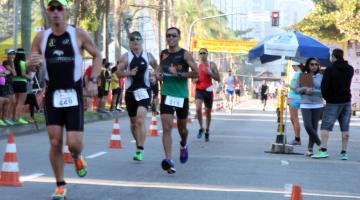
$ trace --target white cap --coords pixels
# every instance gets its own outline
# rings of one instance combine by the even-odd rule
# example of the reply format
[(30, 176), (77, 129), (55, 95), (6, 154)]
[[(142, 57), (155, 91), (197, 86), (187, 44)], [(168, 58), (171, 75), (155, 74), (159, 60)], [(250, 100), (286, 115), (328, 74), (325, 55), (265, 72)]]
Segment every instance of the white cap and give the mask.
[(294, 61), (292, 61), (292, 65), (297, 65), (295, 66), (301, 65), (301, 63)]

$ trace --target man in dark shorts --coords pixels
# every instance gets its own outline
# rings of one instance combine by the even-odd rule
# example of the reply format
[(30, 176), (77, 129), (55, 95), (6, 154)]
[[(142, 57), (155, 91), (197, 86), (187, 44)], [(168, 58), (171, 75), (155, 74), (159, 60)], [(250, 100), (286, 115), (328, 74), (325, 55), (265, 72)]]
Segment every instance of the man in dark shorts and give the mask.
[(208, 52), (206, 48), (202, 48), (199, 50), (200, 62), (198, 68), (200, 74), (199, 78), (194, 80), (196, 83), (196, 93), (195, 97), (196, 101), (196, 108), (197, 116), (200, 128), (197, 137), (199, 140), (204, 132), (202, 116), (202, 105), (204, 102), (205, 108), (206, 121), (205, 138), (205, 142), (209, 142), (209, 136), (210, 136), (209, 132), (211, 120), (211, 114), (213, 102), (213, 88), (212, 79), (216, 80), (216, 81), (220, 82), (220, 76), (216, 65), (213, 61), (208, 61)]
[(66, 141), (73, 158), (76, 172), (79, 177), (84, 177), (87, 173), (87, 164), (81, 154), (83, 147), (84, 109), (83, 103), (82, 70), (82, 57), (81, 51), (86, 50), (93, 58), (93, 67), (92, 74), (85, 90), (88, 95), (93, 96), (97, 95), (97, 78), (99, 74), (101, 65), (101, 56), (90, 37), (84, 30), (68, 25), (66, 21), (68, 12), (67, 7), (68, 3), (67, 0), (48, 0), (47, 15), (50, 22), (50, 28), (37, 34), (32, 44), (30, 59), (26, 64), (29, 70), (35, 71), (42, 64), (44, 68), (47, 88), (45, 96), (45, 113), (47, 129), (50, 143), (50, 160), (55, 175), (56, 183), (56, 190), (52, 196), (52, 200), (65, 199), (67, 191), (64, 176), (64, 159), (62, 150), (63, 146), (63, 128), (66, 127)]
[(142, 50), (143, 39), (140, 33), (134, 30), (129, 37), (130, 51), (120, 56), (117, 74), (119, 77), (124, 76), (126, 77), (126, 81), (125, 86), (126, 86), (125, 99), (126, 106), (130, 119), (131, 131), (136, 142), (136, 151), (133, 159), (137, 161), (142, 161), (144, 158), (144, 145), (146, 137), (145, 126), (145, 121), (147, 110), (151, 100), (150, 83), (150, 66), (157, 70), (157, 62), (151, 53)]
[(261, 101), (263, 105), (263, 111), (265, 111), (266, 103), (267, 103), (268, 93), (268, 86), (265, 80), (264, 80), (262, 84), (260, 89)]
[(157, 75), (158, 79), (162, 82), (160, 110), (163, 132), (163, 143), (165, 154), (165, 158), (162, 162), (162, 168), (170, 174), (176, 173), (172, 159), (172, 142), (171, 131), (173, 124), (175, 110), (177, 117), (177, 126), (181, 138), (180, 145), (180, 163), (186, 163), (188, 159), (188, 150), (187, 141), (188, 133), (187, 126), (186, 128), (189, 109), (189, 103), (188, 78), (198, 78), (198, 70), (191, 54), (187, 51), (179, 46), (179, 42), (181, 33), (179, 29), (175, 27), (172, 27), (166, 30), (166, 40), (169, 48), (162, 51), (160, 55), (161, 62)]

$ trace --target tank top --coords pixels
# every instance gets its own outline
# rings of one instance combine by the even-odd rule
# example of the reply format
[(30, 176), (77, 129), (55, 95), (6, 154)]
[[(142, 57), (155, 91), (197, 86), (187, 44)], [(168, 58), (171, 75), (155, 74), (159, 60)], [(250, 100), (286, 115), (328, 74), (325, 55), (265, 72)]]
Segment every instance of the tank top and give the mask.
[(235, 81), (234, 76), (228, 76), (226, 80), (227, 88), (227, 90), (234, 90), (234, 85)]
[(212, 79), (208, 73), (207, 72), (207, 71), (209, 67), (209, 63), (206, 63), (205, 66), (202, 63), (198, 65), (200, 75), (196, 84), (196, 89), (203, 90), (205, 90), (211, 86), (212, 86)]
[(70, 89), (72, 88), (77, 89), (81, 89), (82, 63), (82, 57), (78, 45), (76, 35), (76, 28), (68, 25), (66, 29), (65, 33), (59, 36), (55, 36), (52, 32), (51, 28), (46, 30), (44, 34), (42, 45), (43, 59), (46, 61), (43, 63), (45, 72), (45, 80), (47, 81), (49, 90), (66, 89)]
[(128, 63), (127, 70), (131, 70), (135, 68), (136, 67), (138, 67), (137, 75), (133, 76), (127, 76), (126, 78), (125, 87), (127, 91), (132, 91), (136, 90), (140, 88), (150, 88), (150, 81), (149, 62), (148, 53), (143, 51), (138, 58), (132, 51), (127, 53), (128, 55)]
[[(167, 49), (162, 51), (160, 55), (160, 60), (161, 58), (160, 64), (162, 68), (164, 74), (170, 74), (169, 69), (171, 65), (175, 66), (178, 72), (180, 73), (189, 72), (189, 66), (186, 61), (184, 57), (186, 51), (185, 49), (181, 49), (181, 50), (177, 52), (171, 53)], [(162, 95), (171, 96), (175, 97), (188, 98), (188, 82), (187, 78), (181, 77), (170, 76), (164, 75), (162, 89), (161, 88), (161, 93)]]

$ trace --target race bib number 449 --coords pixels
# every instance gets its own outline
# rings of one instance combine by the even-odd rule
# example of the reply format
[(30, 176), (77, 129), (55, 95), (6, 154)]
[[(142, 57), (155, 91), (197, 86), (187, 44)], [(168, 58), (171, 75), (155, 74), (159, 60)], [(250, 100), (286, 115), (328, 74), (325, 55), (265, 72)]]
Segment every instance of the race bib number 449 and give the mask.
[(77, 92), (73, 89), (70, 89), (66, 90), (56, 90), (53, 95), (53, 106), (56, 108), (61, 108), (77, 106), (78, 104)]
[(177, 97), (167, 96), (166, 96), (165, 100), (165, 104), (171, 106), (182, 108), (183, 108), (184, 100), (184, 98)]

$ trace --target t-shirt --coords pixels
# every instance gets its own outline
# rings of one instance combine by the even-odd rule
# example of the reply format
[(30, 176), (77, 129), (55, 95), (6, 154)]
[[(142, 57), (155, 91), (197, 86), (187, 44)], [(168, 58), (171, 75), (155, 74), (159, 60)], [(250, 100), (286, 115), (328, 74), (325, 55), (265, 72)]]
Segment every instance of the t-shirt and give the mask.
[[(27, 79), (24, 77), (20, 75), (22, 74), (16, 74), (18, 75), (13, 77), (13, 81), (20, 81), (27, 82)], [(26, 62), (21, 60), (19, 63), (19, 65), (21, 72), (24, 72), (22, 73), (26, 72)]]
[[(5, 85), (6, 80), (5, 82), (5, 76), (0, 76), (0, 84), (1, 86)], [(0, 66), (0, 73), (4, 73), (5, 72), (5, 68), (1, 65)]]
[(295, 88), (296, 86), (297, 79), (299, 79), (301, 72), (302, 71), (299, 71), (295, 72), (291, 80), (290, 81), (290, 85), (289, 83), (290, 87), (291, 87), (289, 92), (288, 94), (288, 98), (296, 99), (299, 100), (301, 99), (301, 95), (297, 93), (292, 89), (291, 88)]

